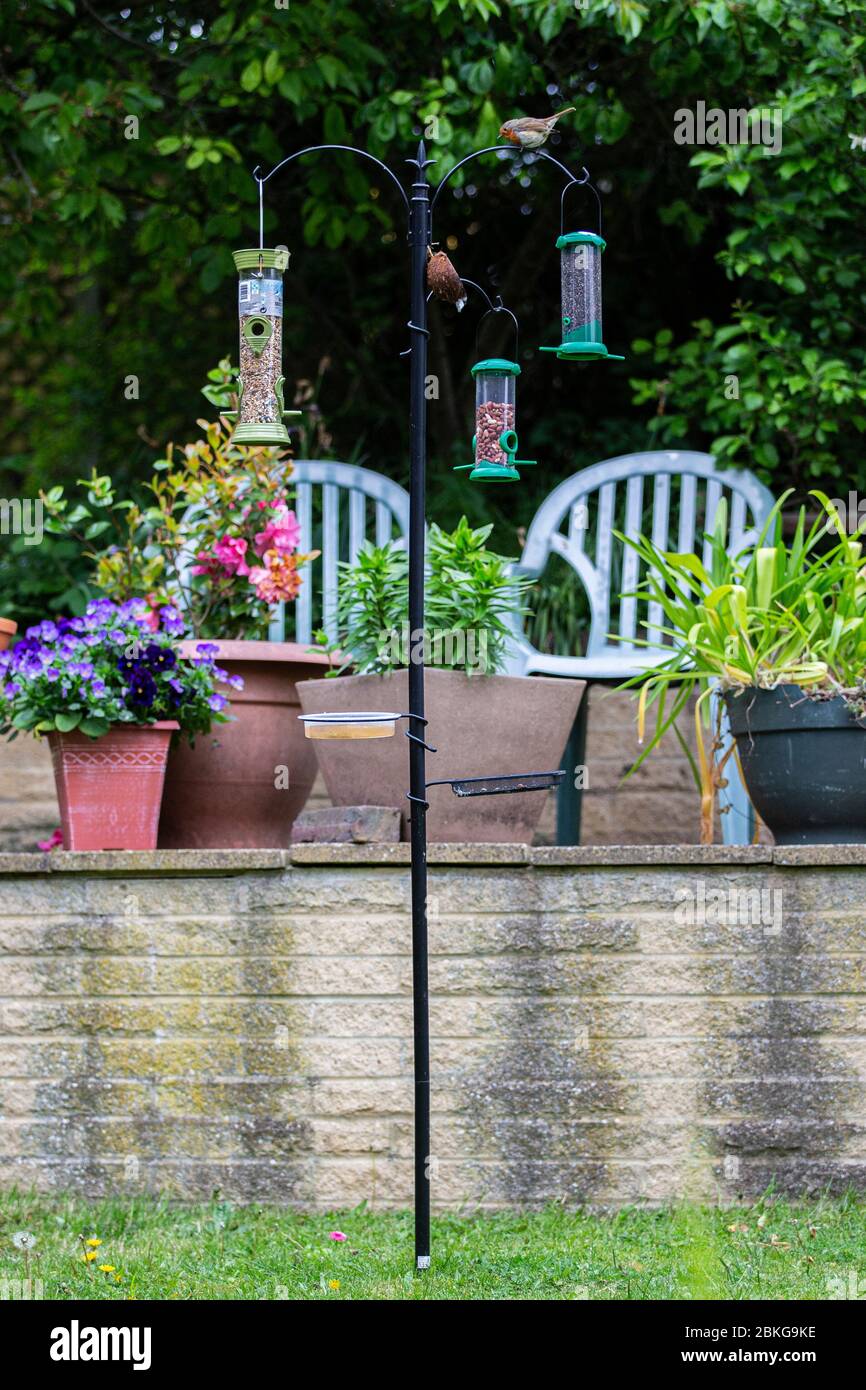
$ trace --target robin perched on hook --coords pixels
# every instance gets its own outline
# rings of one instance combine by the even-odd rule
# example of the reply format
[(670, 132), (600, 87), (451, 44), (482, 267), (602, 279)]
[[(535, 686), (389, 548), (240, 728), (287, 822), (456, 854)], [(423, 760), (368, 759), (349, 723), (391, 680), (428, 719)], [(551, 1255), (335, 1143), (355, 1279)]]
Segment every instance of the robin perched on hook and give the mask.
[(499, 137), (504, 138), (526, 149), (536, 149), (544, 144), (553, 130), (559, 118), (577, 108), (568, 107), (546, 118), (537, 118), (527, 117), (512, 119), (504, 123), (499, 130)]

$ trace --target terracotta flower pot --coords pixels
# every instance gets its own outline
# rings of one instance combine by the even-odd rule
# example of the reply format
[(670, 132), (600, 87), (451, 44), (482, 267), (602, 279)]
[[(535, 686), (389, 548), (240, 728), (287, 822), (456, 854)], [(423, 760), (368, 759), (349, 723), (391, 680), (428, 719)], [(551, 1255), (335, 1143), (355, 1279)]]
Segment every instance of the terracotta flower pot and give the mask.
[[(424, 675), (428, 741), (439, 750), (427, 757), (428, 781), (455, 775), (472, 776), (557, 770), (585, 688), (585, 682), (542, 677), (472, 676), (432, 668)], [(403, 836), (408, 837), (408, 743), (403, 734), (407, 722), (399, 722), (396, 737), (356, 741), (312, 740), (333, 805), (384, 805), (403, 809)], [(428, 837), (435, 842), (531, 843), (546, 800), (540, 791), (460, 799), (446, 786), (429, 787)], [(351, 676), (304, 682), (299, 691), (304, 713), (389, 710), (403, 712), (408, 708), (408, 673), (404, 670), (385, 676)]]
[(102, 737), (94, 740), (76, 730), (70, 733), (51, 732), (48, 736), (59, 803), (64, 850), (155, 850), (161, 799), (170, 738), (179, 727), (176, 721), (162, 721), (149, 726), (115, 725)]
[(18, 625), (16, 621), (9, 619), (0, 619), (0, 651), (6, 650), (9, 646), (12, 638), (17, 632)]
[[(307, 799), (316, 774), (315, 752), (296, 716), (301, 712), (297, 686), (327, 667), (328, 657), (298, 644), (235, 640), (218, 642), (217, 665), (244, 678), (244, 691), (229, 692), (233, 721), (196, 738), (195, 747), (179, 739), (169, 757), (159, 834), (160, 848), (284, 848), (290, 846), (292, 825)], [(194, 657), (197, 643), (192, 641), (179, 644), (179, 656)], [(289, 788), (282, 785), (281, 767), (287, 769)]]

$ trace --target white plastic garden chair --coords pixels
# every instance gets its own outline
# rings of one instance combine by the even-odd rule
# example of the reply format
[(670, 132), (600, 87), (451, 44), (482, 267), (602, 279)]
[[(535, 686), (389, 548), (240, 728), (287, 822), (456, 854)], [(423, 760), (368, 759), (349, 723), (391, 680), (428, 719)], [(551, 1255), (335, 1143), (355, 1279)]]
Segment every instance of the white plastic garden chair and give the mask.
[[(336, 615), (339, 560), (354, 562), (365, 539), (373, 539), (378, 546), (405, 537), (409, 522), (409, 493), (388, 477), (356, 465), (326, 460), (293, 460), (293, 469), (289, 482), (293, 506), (301, 526), (300, 553), (319, 548), (322, 555), (304, 568), (304, 581), (294, 605), (294, 642), (310, 646), (314, 627), (323, 629), (331, 642), (337, 639)], [(271, 621), (268, 637), (272, 642), (286, 640), (286, 605), (279, 604)], [(321, 515), (321, 536), (314, 535), (314, 517)], [(315, 490), (321, 490), (321, 507), (315, 507)]]
[[(749, 471), (718, 470), (711, 454), (667, 450), (634, 453), (604, 460), (573, 475), (557, 486), (540, 506), (528, 530), (523, 552), (514, 574), (537, 580), (551, 555), (559, 555), (572, 567), (589, 598), (590, 624), (585, 655), (564, 656), (541, 653), (526, 639), (521, 618), (515, 619), (506, 670), (520, 676), (535, 673), (609, 683), (620, 682), (648, 670), (670, 656), (670, 648), (636, 646), (635, 637), (651, 639), (653, 629), (638, 628), (638, 602), (631, 597), (612, 604), (612, 596), (633, 591), (640, 577), (638, 554), (615, 539), (614, 528), (633, 539), (644, 531), (660, 549), (699, 553), (708, 565), (711, 545), (703, 533), (711, 532), (719, 503), (725, 497), (729, 504), (727, 549), (733, 555), (755, 542), (773, 505), (772, 495)], [(754, 814), (734, 759), (727, 762), (728, 787), (720, 792), (721, 823), (726, 844), (749, 844), (754, 834)], [(560, 844), (579, 843), (580, 793), (566, 776), (559, 790), (557, 838)], [(588, 701), (585, 697), (565, 755), (567, 767), (584, 765)], [(663, 622), (659, 603), (650, 603), (642, 612), (651, 626)], [(723, 717), (723, 736), (728, 739), (727, 720)]]

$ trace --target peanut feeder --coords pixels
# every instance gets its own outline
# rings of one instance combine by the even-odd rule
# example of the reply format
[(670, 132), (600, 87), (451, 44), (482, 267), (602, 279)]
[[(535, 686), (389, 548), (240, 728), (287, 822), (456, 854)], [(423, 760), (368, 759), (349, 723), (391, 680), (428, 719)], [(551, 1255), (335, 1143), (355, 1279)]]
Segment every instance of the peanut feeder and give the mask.
[(517, 459), (516, 455), (519, 445), (516, 430), (516, 378), (522, 370), (517, 363), (506, 359), (493, 358), (480, 361), (472, 367), (476, 390), (476, 429), (473, 441), (475, 460), (474, 465), (460, 465), (459, 469), (471, 469), (470, 480), (519, 481), (520, 477), (517, 466), (534, 466), (536, 461)]

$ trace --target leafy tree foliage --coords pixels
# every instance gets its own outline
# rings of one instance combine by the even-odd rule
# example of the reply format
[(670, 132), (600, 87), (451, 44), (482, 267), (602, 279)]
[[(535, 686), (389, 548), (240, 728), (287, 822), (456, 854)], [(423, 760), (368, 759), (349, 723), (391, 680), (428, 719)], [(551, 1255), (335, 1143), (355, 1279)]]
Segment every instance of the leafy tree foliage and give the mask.
[[(0, 400), (7, 425), (6, 487), (56, 486), (97, 468), (123, 481), (147, 475), (153, 456), (194, 429), (199, 382), (235, 344), (234, 275), (230, 252), (257, 237), (256, 164), (267, 170), (289, 151), (322, 141), (364, 145), (399, 171), (424, 130), (437, 176), (474, 148), (494, 143), (502, 119), (574, 105), (549, 148), (573, 167), (588, 165), (605, 194), (606, 341), (633, 359), (623, 366), (572, 367), (536, 353), (536, 345), (557, 341), (559, 187), (544, 161), (488, 156), (468, 166), (438, 205), (435, 234), (463, 274), (500, 292), (521, 318), (520, 444), (542, 464), (521, 488), (470, 492), (450, 466), (469, 457), (471, 382), (477, 312), (433, 307), (431, 365), (439, 386), (431, 411), (433, 508), (447, 525), (469, 508), (473, 523), (495, 516), (515, 530), (559, 477), (608, 454), (657, 442), (712, 446), (727, 460), (757, 469), (774, 484), (863, 480), (861, 449), (866, 412), (863, 361), (866, 155), (849, 136), (866, 135), (863, 0), (386, 0), (243, 4), (238, 0), (7, 0), (0, 26), (0, 213), (4, 320), (0, 342)], [(265, 237), (292, 248), (285, 327), (287, 373), (319, 417), (333, 453), (406, 478), (406, 249), (400, 203), (376, 168), (348, 155), (305, 156), (266, 184)], [(759, 145), (688, 147), (674, 142), (675, 112), (702, 102), (718, 108), (781, 108), (784, 147), (777, 157)], [(485, 355), (510, 346), (488, 319), (481, 346)], [(572, 193), (565, 218), (581, 224), (593, 209)]]

